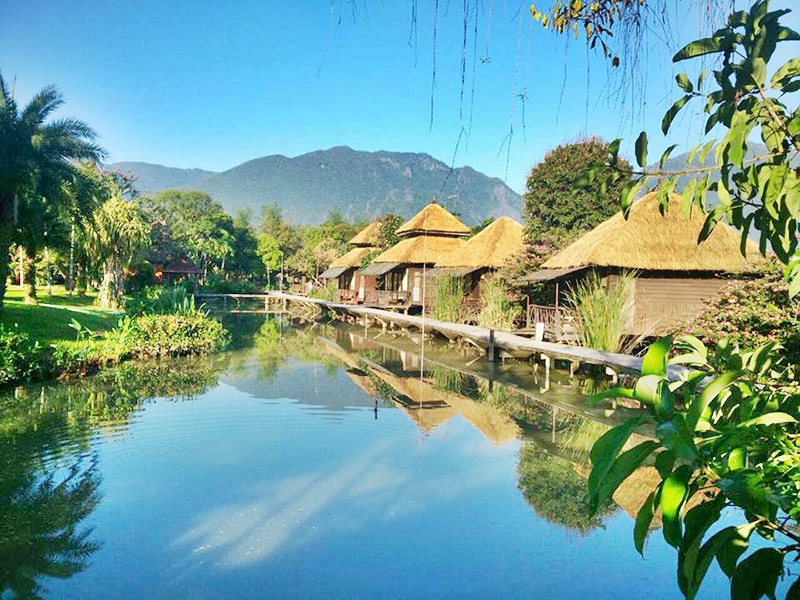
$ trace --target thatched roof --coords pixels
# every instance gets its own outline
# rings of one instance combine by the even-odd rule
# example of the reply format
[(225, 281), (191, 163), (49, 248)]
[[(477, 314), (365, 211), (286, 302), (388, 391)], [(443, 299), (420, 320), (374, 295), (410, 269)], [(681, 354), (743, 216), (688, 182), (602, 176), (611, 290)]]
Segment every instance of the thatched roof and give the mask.
[(365, 247), (377, 245), (381, 226), (381, 221), (375, 220), (368, 225), (353, 237), (348, 243), (357, 246), (365, 246)]
[(349, 268), (353, 267), (358, 268), (361, 264), (361, 260), (368, 254), (377, 248), (371, 247), (357, 247), (348, 251), (348, 252), (332, 261), (329, 266), (331, 268), (336, 268), (345, 267)]
[(425, 236), (418, 236), (403, 240), (379, 255), (373, 260), (373, 264), (380, 263), (415, 264), (428, 264), (435, 263), (440, 260), (446, 255), (456, 250), (464, 243), (462, 239), (451, 237)]
[(740, 235), (725, 223), (719, 223), (708, 238), (698, 246), (697, 240), (705, 219), (698, 210), (693, 210), (689, 220), (685, 217), (680, 205), (680, 197), (673, 193), (667, 214), (662, 216), (658, 209), (657, 192), (651, 192), (633, 204), (627, 220), (619, 212), (543, 263), (542, 269), (561, 269), (587, 266), (612, 267), (645, 270), (676, 271), (746, 272), (755, 271), (763, 260), (755, 243), (747, 242), (747, 259), (739, 251)]
[(456, 217), (436, 202), (431, 202), (414, 216), (398, 228), (396, 232), (400, 237), (418, 235), (426, 233), (430, 235), (463, 236), (470, 233), (470, 229)]
[(496, 220), (472, 238), (467, 241), (459, 248), (436, 262), (436, 268), (481, 267), (500, 268), (507, 262), (510, 257), (522, 251), (524, 244), (524, 227), (511, 218), (503, 216)]

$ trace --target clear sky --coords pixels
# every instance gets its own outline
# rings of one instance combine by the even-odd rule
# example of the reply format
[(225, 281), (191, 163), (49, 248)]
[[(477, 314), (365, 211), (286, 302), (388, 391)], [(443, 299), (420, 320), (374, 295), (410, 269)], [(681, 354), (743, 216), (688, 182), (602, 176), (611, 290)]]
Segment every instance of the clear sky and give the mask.
[[(613, 93), (609, 64), (579, 41), (558, 37), (531, 22), (528, 0), (439, 0), (436, 14), (433, 0), (265, 0), (258, 2), (128, 0), (0, 0), (0, 70), (21, 105), (46, 84), (55, 83), (67, 99), (61, 114), (82, 118), (96, 129), (110, 161), (140, 161), (221, 171), (266, 154), (294, 155), (340, 145), (366, 150), (425, 152), (457, 166), (469, 165), (491, 176), (503, 177), (513, 189), (522, 192), (529, 169), (553, 146), (591, 133), (610, 139), (624, 136), (627, 153), (641, 128), (651, 134), (651, 157), (667, 145), (658, 132), (663, 111), (679, 96), (672, 79), (679, 69), (668, 61), (674, 49), (695, 37), (702, 19), (688, 2), (678, 1), (670, 18), (672, 35), (668, 41), (653, 35), (639, 57), (640, 67), (624, 102)], [(461, 101), (462, 41), (465, 3), (468, 11), (466, 80)], [(696, 142), (689, 116), (672, 141), (686, 146)], [(435, 88), (432, 95), (434, 14), (436, 18)], [(416, 37), (412, 33), (412, 5), (417, 4)], [(800, 28), (800, 11), (785, 23)], [(784, 0), (772, 6), (792, 6), (794, 0)], [(795, 43), (785, 57), (798, 54)]]

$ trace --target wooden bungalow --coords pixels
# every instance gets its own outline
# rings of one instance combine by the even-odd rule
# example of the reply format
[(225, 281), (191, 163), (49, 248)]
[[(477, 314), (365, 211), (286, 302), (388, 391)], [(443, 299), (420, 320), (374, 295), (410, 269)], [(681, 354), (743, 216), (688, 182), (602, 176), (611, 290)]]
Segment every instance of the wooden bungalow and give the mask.
[(478, 307), (480, 303), (480, 281), (489, 277), (498, 269), (506, 265), (510, 258), (524, 249), (524, 227), (512, 218), (504, 216), (494, 221), (460, 247), (436, 262), (434, 276), (449, 275), (464, 279), (465, 287), (465, 305)]
[(663, 216), (659, 210), (657, 192), (651, 192), (633, 204), (627, 219), (619, 212), (543, 263), (540, 270), (524, 277), (525, 281), (554, 284), (554, 306), (530, 305), (528, 313), (528, 326), (542, 322), (546, 336), (560, 339), (564, 337), (563, 316), (559, 307), (566, 287), (592, 270), (610, 282), (624, 270), (634, 271), (636, 275), (632, 293), (633, 313), (626, 331), (633, 335), (657, 335), (695, 316), (702, 307), (704, 300), (714, 296), (732, 275), (756, 272), (765, 260), (754, 243), (747, 241), (745, 256), (740, 252), (740, 235), (726, 224), (720, 222), (705, 241), (699, 246), (697, 242), (705, 217), (695, 209), (687, 219), (682, 209), (679, 196), (672, 194), (669, 210)]
[(153, 267), (153, 273), (156, 283), (163, 284), (174, 284), (184, 280), (189, 280), (196, 284), (198, 279), (203, 276), (203, 270), (199, 267), (185, 255), (174, 258), (163, 256), (151, 259), (151, 263)]
[(319, 276), (326, 279), (337, 279), (337, 289), (335, 301), (346, 303), (354, 303), (363, 302), (367, 291), (375, 290), (376, 276), (364, 275), (360, 267), (361, 263), (365, 256), (377, 250), (378, 237), (380, 232), (381, 222), (377, 220), (371, 223), (352, 238), (348, 243), (354, 247), (343, 255), (333, 260), (327, 270)]
[(422, 306), (426, 300), (424, 288), (428, 271), (438, 261), (461, 246), (464, 238), (471, 230), (456, 217), (436, 202), (432, 202), (424, 207), (420, 212), (398, 228), (396, 234), (402, 239), (396, 245), (377, 256), (369, 266), (362, 271), (364, 275), (378, 277), (376, 292), (366, 294), (365, 303), (387, 307), (408, 308), (414, 306)]

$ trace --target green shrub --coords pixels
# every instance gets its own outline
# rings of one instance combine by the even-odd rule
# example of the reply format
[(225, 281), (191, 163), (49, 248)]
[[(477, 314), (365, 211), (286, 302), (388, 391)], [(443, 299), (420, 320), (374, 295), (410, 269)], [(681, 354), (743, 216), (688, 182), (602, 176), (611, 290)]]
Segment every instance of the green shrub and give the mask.
[(251, 281), (240, 279), (226, 279), (215, 273), (209, 273), (204, 280), (202, 289), (204, 293), (234, 294), (243, 294), (259, 292), (263, 289)]
[(139, 357), (153, 357), (176, 356), (214, 352), (224, 349), (229, 341), (229, 335), (220, 322), (200, 312), (189, 314), (160, 314), (142, 315), (135, 318), (130, 333), (130, 350), (133, 355)]
[(756, 347), (772, 342), (781, 344), (784, 348), (783, 353), (789, 363), (800, 364), (800, 298), (789, 299), (788, 286), (778, 266), (774, 264), (760, 277), (754, 280), (732, 282), (725, 286), (719, 295), (707, 301), (703, 310), (695, 319), (682, 328), (684, 332), (697, 336), (707, 344), (715, 343), (726, 338), (732, 343), (744, 347)]
[(23, 381), (33, 380), (42, 377), (47, 367), (45, 354), (39, 344), (31, 339), (27, 334), (20, 332), (15, 329), (9, 329), (0, 324), (0, 385), (7, 385)]
[(449, 275), (436, 277), (435, 284), (435, 293), (432, 304), (433, 307), (431, 316), (437, 320), (449, 322), (458, 322), (461, 317), (461, 305), (465, 292), (463, 279)]
[(194, 295), (188, 285), (182, 284), (169, 287), (157, 286), (147, 287), (140, 293), (130, 297), (126, 307), (128, 313), (133, 315), (150, 314), (190, 314), (202, 311), (202, 307), (196, 307)]

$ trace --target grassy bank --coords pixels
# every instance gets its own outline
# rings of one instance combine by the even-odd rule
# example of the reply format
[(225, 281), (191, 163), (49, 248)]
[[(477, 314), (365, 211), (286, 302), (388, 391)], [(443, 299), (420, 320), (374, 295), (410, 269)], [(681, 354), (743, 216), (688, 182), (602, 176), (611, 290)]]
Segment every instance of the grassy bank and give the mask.
[(20, 286), (9, 286), (5, 298), (5, 305), (0, 314), (0, 324), (6, 329), (16, 329), (47, 347), (54, 343), (70, 344), (77, 340), (77, 331), (71, 325), (74, 318), (84, 329), (98, 333), (109, 331), (117, 325), (119, 318), (125, 314), (121, 311), (110, 311), (93, 306), (94, 295), (79, 296), (75, 295), (71, 296), (61, 287), (55, 287), (52, 295), (48, 295), (45, 290), (40, 291), (39, 305), (30, 305), (22, 303), (23, 291)]
[(214, 352), (224, 348), (230, 338), (220, 323), (189, 303), (173, 312), (127, 316), (124, 312), (104, 310), (91, 305), (94, 298), (71, 296), (57, 289), (52, 295), (42, 293), (38, 306), (23, 304), (21, 290), (12, 287), (0, 315), (0, 387), (69, 374), (86, 374), (103, 367), (133, 358), (165, 357)]

